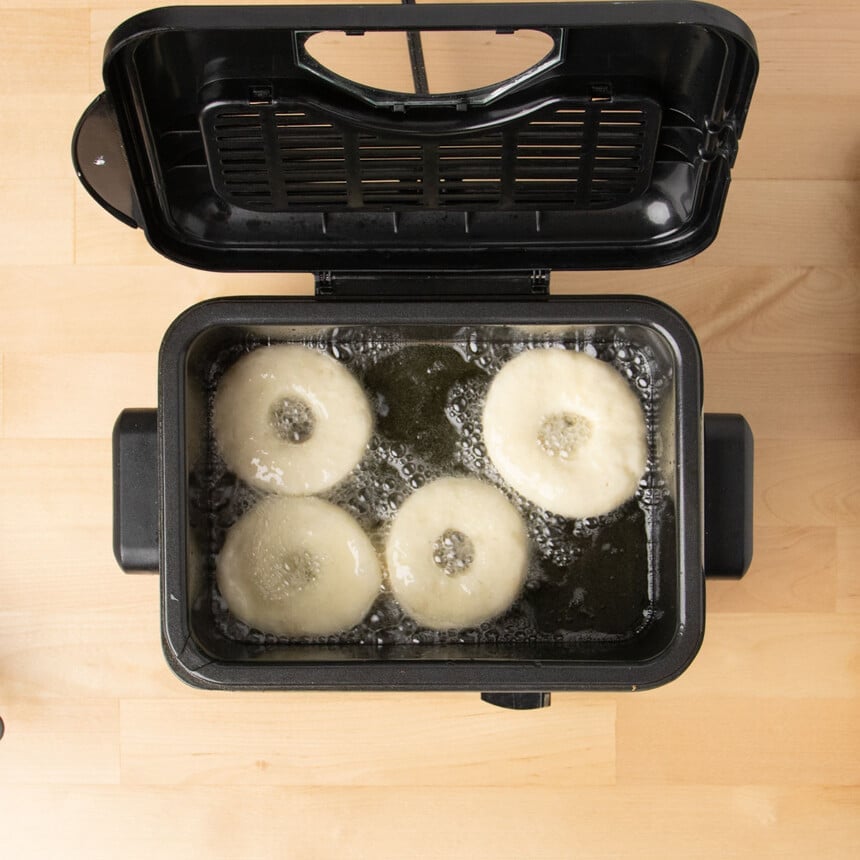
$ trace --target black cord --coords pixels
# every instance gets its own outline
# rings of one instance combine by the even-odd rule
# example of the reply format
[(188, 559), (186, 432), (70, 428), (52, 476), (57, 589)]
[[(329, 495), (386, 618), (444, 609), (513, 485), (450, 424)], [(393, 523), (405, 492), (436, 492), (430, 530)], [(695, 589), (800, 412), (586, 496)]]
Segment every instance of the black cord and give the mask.
[[(414, 87), (416, 94), (429, 94), (429, 89), (420, 31), (406, 31), (407, 41)], [(401, 0), (403, 5), (415, 5), (415, 0)]]

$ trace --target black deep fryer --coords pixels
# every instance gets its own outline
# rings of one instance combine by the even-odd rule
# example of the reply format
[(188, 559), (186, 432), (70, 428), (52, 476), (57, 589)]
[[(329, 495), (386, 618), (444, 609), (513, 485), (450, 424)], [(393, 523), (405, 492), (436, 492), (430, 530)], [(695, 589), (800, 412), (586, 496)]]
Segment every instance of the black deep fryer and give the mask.
[[(741, 576), (751, 558), (752, 435), (741, 416), (702, 414), (702, 367), (697, 340), (684, 320), (664, 304), (644, 297), (564, 297), (550, 295), (551, 270), (654, 267), (682, 260), (704, 249), (716, 235), (757, 70), (754, 38), (742, 21), (724, 10), (696, 2), (566, 4), (230, 7), (167, 8), (135, 16), (112, 33), (103, 55), (105, 90), (86, 111), (75, 132), (73, 154), (79, 178), (97, 201), (123, 222), (143, 229), (155, 250), (183, 264), (214, 270), (315, 272), (315, 296), (206, 301), (181, 315), (166, 334), (160, 353), (158, 410), (125, 410), (114, 429), (115, 551), (123, 570), (160, 570), (164, 651), (176, 674), (197, 687), (234, 689), (469, 689), (510, 708), (544, 705), (551, 690), (633, 689), (658, 685), (679, 675), (696, 654), (704, 633), (704, 575)], [(208, 405), (220, 372), (243, 351), (271, 341), (308, 341), (356, 357), (370, 334), (379, 342), (402, 341), (423, 348), (463, 348), (502, 358), (540, 338), (598, 354), (624, 371), (634, 356), (644, 395), (652, 465), (628, 511), (627, 531), (610, 554), (617, 519), (554, 524), (576, 544), (577, 564), (593, 598), (583, 622), (583, 591), (550, 583), (528, 598), (536, 621), (528, 633), (486, 636), (479, 630), (401, 640), (348, 635), (327, 641), (283, 641), (251, 631), (239, 636), (224, 621), (212, 593), (212, 567), (233, 483), (214, 464)], [(554, 46), (539, 64), (507, 81), (467, 92), (429, 95), (421, 64), (420, 33), (431, 30), (521, 31), (543, 30)], [(407, 31), (417, 92), (391, 93), (346, 81), (311, 57), (304, 45), (315, 32), (336, 31), (357, 35), (378, 30)], [(371, 372), (356, 364), (366, 386)]]

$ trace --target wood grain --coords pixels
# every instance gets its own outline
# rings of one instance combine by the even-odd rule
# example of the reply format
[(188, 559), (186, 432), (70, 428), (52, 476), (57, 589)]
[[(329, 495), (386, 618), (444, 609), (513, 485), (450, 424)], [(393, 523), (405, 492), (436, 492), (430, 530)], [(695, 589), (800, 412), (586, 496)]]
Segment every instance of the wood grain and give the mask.
[[(737, 0), (731, 8), (750, 23), (758, 41), (761, 69), (718, 240), (699, 257), (659, 271), (553, 273), (554, 292), (649, 294), (674, 306), (694, 327), (704, 352), (706, 409), (745, 412), (757, 434), (755, 559), (745, 580), (708, 582), (706, 636), (698, 657), (677, 682), (638, 694), (554, 694), (552, 708), (534, 713), (493, 710), (471, 694), (210, 694), (187, 688), (170, 673), (160, 650), (158, 577), (121, 575), (111, 552), (111, 427), (121, 407), (155, 405), (157, 351), (166, 327), (187, 306), (215, 296), (310, 293), (310, 275), (214, 274), (183, 269), (154, 254), (142, 234), (111, 219), (75, 181), (68, 153), (73, 126), (85, 107), (102, 89), (100, 57), (110, 30), (148, 5), (140, 0), (0, 0), (0, 538), (0, 809), (2, 856), (26, 858), (388, 858), (725, 858), (854, 858), (860, 855), (860, 354), (860, 12), (856, 0)], [(449, 62), (435, 79), (456, 81), (466, 71)], [(395, 77), (394, 57), (377, 61)]]
[(756, 519), (759, 525), (786, 523), (798, 526), (816, 525), (855, 526), (860, 522), (860, 440), (820, 441), (811, 439), (795, 440), (775, 440), (759, 438), (756, 445), (755, 482)]
[(36, 260), (50, 264), (70, 264), (74, 261), (73, 230), (74, 204), (72, 179), (43, 179), (37, 175), (24, 179), (0, 179), (0, 197), (3, 201), (3, 207), (0, 211), (0, 235), (4, 236), (0, 249), (0, 264), (13, 263), (22, 259)]
[[(768, 93), (766, 97), (756, 97), (743, 133), (741, 149), (734, 172), (735, 178), (814, 179), (860, 179), (860, 143), (857, 138), (856, 118), (860, 109), (860, 99), (852, 92), (838, 99), (845, 109), (834, 110), (832, 100), (821, 98), (820, 93), (804, 93), (787, 87), (785, 92)], [(802, 116), (802, 133), (799, 133), (799, 120)]]
[(701, 255), (701, 262), (711, 265), (748, 265), (851, 266), (860, 265), (860, 249), (855, 241), (860, 213), (860, 188), (856, 182), (844, 180), (779, 180), (739, 179), (732, 182), (732, 192), (728, 198), (719, 239)]
[[(805, 355), (800, 361), (793, 352), (764, 354), (751, 362), (748, 355), (726, 354), (707, 354), (704, 368), (706, 383), (705, 410), (715, 412), (741, 412), (746, 416), (755, 434), (768, 439), (827, 440), (852, 440), (860, 437), (860, 410), (853, 399), (844, 399), (839, 395), (846, 390), (860, 390), (860, 364), (854, 354)], [(778, 399), (767, 397), (776, 383), (787, 395)], [(743, 392), (738, 392), (737, 379), (742, 376), (744, 380)]]
[[(47, 93), (26, 90), (0, 96), (0, 113), (5, 119), (3, 127), (4, 133), (0, 141), (0, 179), (19, 179), (31, 174), (33, 179), (50, 180), (72, 191), (69, 183), (71, 162), (70, 149), (57, 146), (57, 141), (69, 138), (86, 104), (91, 101), (90, 90), (83, 84), (80, 93), (66, 94)], [(33, 116), (39, 117), (39, 132), (34, 131)]]
[[(100, 595), (108, 581), (122, 575), (106, 558), (104, 563), (92, 565), (90, 573), (80, 581), (89, 587), (90, 605), (79, 610), (72, 599), (61, 609), (24, 603), (22, 610), (0, 611), (3, 637), (0, 641), (0, 668), (3, 674), (3, 715), (8, 728), (2, 742), (15, 737), (15, 724), (7, 720), (7, 708), (21, 700), (44, 699), (47, 707), (55, 699), (85, 699), (126, 700), (144, 695), (166, 699), (188, 694), (185, 686), (167, 671), (159, 643), (159, 610), (157, 582), (154, 577), (140, 576), (126, 583), (121, 599)], [(70, 743), (68, 749), (58, 748), (57, 755), (73, 755), (74, 749)], [(27, 723), (23, 721), (18, 730), (23, 738), (27, 736)]]
[[(73, 93), (86, 93), (88, 88), (89, 15), (86, 8), (46, 9), (23, 6), (25, 8), (3, 10), (3, 49), (0, 53), (0, 93), (11, 95)], [(41, 134), (39, 117), (35, 115), (30, 118), (32, 134)], [(25, 175), (39, 175), (39, 171), (25, 171)]]
[(837, 532), (837, 611), (855, 614), (860, 613), (860, 528), (840, 528)]
[[(526, 718), (519, 712), (494, 713), (476, 696), (445, 695), (355, 694), (346, 701), (340, 696), (317, 693), (258, 697), (256, 710), (248, 708), (255, 697), (216, 694), (205, 699), (131, 700), (121, 702), (120, 723), (123, 780), (136, 784), (160, 783), (300, 785), (370, 785), (437, 786), (443, 791), (455, 786), (609, 784), (615, 780), (615, 702), (608, 697), (596, 702), (580, 697)], [(215, 723), (220, 725), (218, 746), (198, 727)], [(427, 708), (433, 712), (433, 744), (427, 744)], [(342, 711), (336, 725), (330, 720), (333, 708)], [(299, 725), (306, 727), (299, 733), (290, 727)]]
[(850, 860), (856, 855), (858, 789), (845, 787), (648, 785), (618, 787), (546, 788), (411, 788), (238, 786), (227, 791), (222, 786), (80, 786), (26, 786), (13, 790), (0, 788), (0, 799), (24, 845), (59, 845), (44, 824), (44, 809), (59, 810), (70, 844), (79, 856), (104, 860), (150, 858), (298, 856), (310, 860), (366, 860), (369, 847), (375, 856), (436, 860), (441, 856), (547, 860), (582, 857), (610, 860), (632, 856), (654, 860), (668, 857), (773, 857), (807, 860), (811, 856)]
[[(117, 702), (104, 698), (66, 698), (48, 701), (42, 698), (17, 699), (4, 709), (4, 719), (13, 727), (8, 746), (4, 743), (3, 766), (0, 770), (0, 783), (19, 786), (25, 785), (66, 784), (77, 781), (93, 784), (116, 784), (119, 780), (118, 711)], [(26, 726), (26, 732), (16, 732), (14, 726)]]
[[(619, 701), (616, 728), (618, 778), (620, 783), (762, 785), (856, 785), (860, 776), (860, 758), (857, 754), (855, 729), (860, 718), (860, 703), (855, 699), (724, 698), (714, 695), (692, 699), (681, 709), (671, 694), (653, 696), (644, 692), (639, 700), (627, 699)], [(825, 732), (815, 730), (824, 723), (829, 729)]]
[[(750, 611), (741, 613), (711, 613), (707, 618), (705, 639), (700, 652), (691, 666), (678, 680), (664, 690), (643, 694), (642, 698), (661, 702), (691, 697), (706, 703), (721, 697), (752, 702), (759, 699), (784, 700), (843, 699), (854, 702), (860, 692), (860, 680), (853, 676), (860, 642), (860, 634), (854, 618), (826, 613), (790, 613)], [(627, 703), (630, 697), (620, 697), (619, 704)]]
[[(9, 353), (6, 358), (5, 373), (16, 382), (7, 395), (4, 411), (3, 434), (9, 438), (100, 438), (122, 408), (121, 404), (152, 404), (156, 397), (157, 363), (154, 354), (102, 353)], [(52, 397), (33, 396), (38, 392), (52, 391)]]
[[(0, 300), (4, 309), (0, 319), (0, 337), (9, 353), (45, 353), (146, 353), (154, 355), (168, 326), (183, 310), (207, 298), (233, 296), (312, 294), (312, 277), (305, 273), (279, 273), (254, 275), (213, 273), (170, 266), (91, 266), (80, 264), (64, 269), (60, 278), (55, 266), (23, 265), (0, 266)], [(130, 306), (135, 308), (135, 326), (131, 329), (117, 323)], [(38, 304), (32, 301), (33, 292), (41, 296)]]
[(740, 580), (714, 580), (708, 582), (707, 597), (708, 611), (714, 613), (747, 612), (832, 612), (836, 609), (838, 584), (837, 571), (843, 569), (842, 558), (837, 562), (838, 545), (843, 530), (830, 527), (811, 527), (758, 525), (755, 529), (755, 563), (747, 575)]

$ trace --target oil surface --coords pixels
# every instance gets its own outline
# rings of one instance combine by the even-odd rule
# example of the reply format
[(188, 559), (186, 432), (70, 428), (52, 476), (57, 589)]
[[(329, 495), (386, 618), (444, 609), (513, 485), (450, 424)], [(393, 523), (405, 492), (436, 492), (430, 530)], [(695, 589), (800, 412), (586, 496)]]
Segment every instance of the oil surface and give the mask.
[[(208, 599), (216, 628), (226, 637), (248, 644), (279, 643), (378, 645), (624, 640), (637, 636), (658, 612), (655, 575), (662, 529), (674, 541), (672, 502), (664, 481), (656, 424), (664, 394), (671, 385), (671, 373), (661, 369), (649, 346), (633, 344), (627, 332), (606, 327), (595, 330), (557, 326), (511, 333), (505, 326), (451, 329), (450, 337), (424, 342), (404, 339), (395, 330), (342, 328), (302, 337), (247, 336), (219, 352), (207, 369), (204, 382), (208, 405), (206, 458), (193, 465), (189, 483), (192, 533), (207, 559)], [(276, 342), (297, 343), (328, 354), (348, 368), (363, 385), (375, 414), (375, 430), (363, 460), (346, 479), (322, 496), (342, 507), (364, 526), (382, 559), (387, 527), (407, 495), (431, 480), (448, 475), (478, 477), (499, 487), (517, 508), (527, 526), (530, 542), (530, 565), (524, 591), (506, 614), (477, 628), (436, 632), (419, 626), (401, 610), (385, 586), (361, 625), (335, 636), (289, 639), (254, 630), (231, 615), (214, 581), (215, 560), (231, 525), (263, 495), (239, 480), (220, 459), (212, 432), (212, 407), (219, 378), (245, 352)], [(529, 502), (504, 482), (486, 455), (480, 419), (484, 397), (494, 374), (510, 359), (527, 348), (556, 347), (579, 350), (612, 364), (637, 393), (645, 414), (649, 456), (647, 469), (634, 498), (606, 516), (577, 520), (557, 516)]]

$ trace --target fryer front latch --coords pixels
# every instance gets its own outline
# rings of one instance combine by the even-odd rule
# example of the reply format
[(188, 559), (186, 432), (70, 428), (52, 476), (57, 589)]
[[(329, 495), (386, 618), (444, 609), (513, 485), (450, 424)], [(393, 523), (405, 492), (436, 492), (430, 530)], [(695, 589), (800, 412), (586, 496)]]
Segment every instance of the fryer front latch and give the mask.
[(480, 695), (483, 701), (499, 707), (517, 710), (527, 710), (548, 707), (551, 703), (551, 692), (485, 692)]

